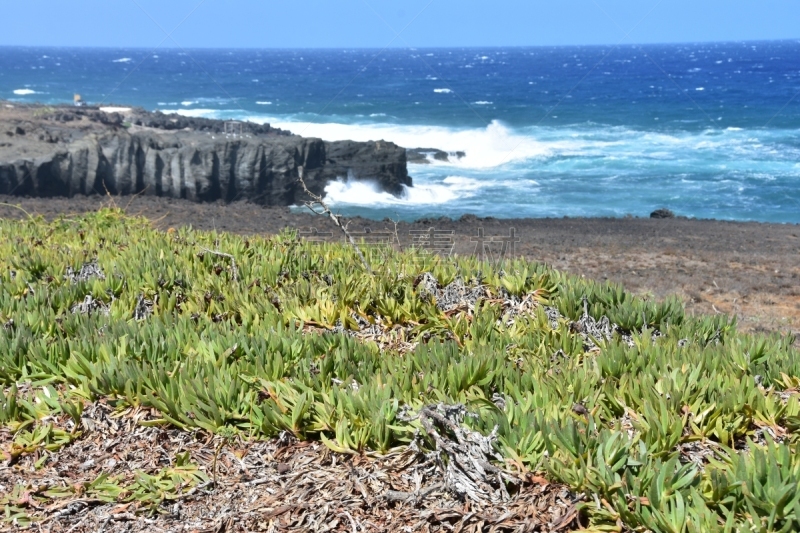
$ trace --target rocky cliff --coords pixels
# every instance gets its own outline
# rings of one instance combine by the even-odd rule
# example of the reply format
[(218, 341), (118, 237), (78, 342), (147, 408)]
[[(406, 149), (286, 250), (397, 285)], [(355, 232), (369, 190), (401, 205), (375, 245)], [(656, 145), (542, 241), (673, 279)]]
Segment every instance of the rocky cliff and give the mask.
[(307, 185), (313, 192), (322, 193), (328, 182), (338, 179), (372, 180), (384, 190), (397, 195), (402, 193), (403, 185), (412, 185), (407, 171), (405, 150), (390, 142), (325, 142), (319, 139), (298, 137), (266, 125), (230, 123), (205, 119), (196, 119), (130, 109), (108, 112), (90, 108), (9, 107), (6, 103), (0, 110), (0, 193), (43, 197), (103, 194), (125, 195), (140, 194), (183, 198), (195, 201), (229, 201), (246, 199), (263, 205), (293, 205), (303, 200), (303, 194), (298, 179), (301, 167)]

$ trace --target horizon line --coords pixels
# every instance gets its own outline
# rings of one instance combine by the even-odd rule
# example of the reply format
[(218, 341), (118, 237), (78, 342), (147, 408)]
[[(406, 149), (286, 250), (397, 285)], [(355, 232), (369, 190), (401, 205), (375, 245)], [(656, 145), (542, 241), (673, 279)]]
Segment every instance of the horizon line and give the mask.
[(377, 50), (443, 50), (466, 49), (522, 49), (545, 48), (590, 48), (613, 47), (669, 46), (690, 45), (733, 44), (774, 43), (800, 42), (800, 37), (795, 38), (723, 40), (675, 41), (628, 43), (557, 44), (551, 45), (542, 44), (520, 45), (464, 45), (403, 47), (399, 46), (384, 47), (378, 46), (335, 46), (299, 47), (215, 46), (163, 46), (151, 47), (140, 45), (133, 46), (127, 45), (108, 46), (104, 45), (44, 45), (0, 44), (0, 49), (26, 48), (31, 49), (116, 50), (141, 50), (151, 52), (158, 50), (170, 51), (193, 50), (220, 50), (279, 51), (356, 50), (372, 51)]

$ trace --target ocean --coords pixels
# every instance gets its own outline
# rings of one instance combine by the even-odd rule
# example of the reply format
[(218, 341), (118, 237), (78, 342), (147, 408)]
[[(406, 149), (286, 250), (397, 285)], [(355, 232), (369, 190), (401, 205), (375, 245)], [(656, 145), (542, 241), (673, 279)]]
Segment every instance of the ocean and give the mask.
[(335, 182), (326, 189), (328, 201), (344, 215), (411, 220), (426, 217), (474, 215), (498, 217), (646, 216), (661, 206), (687, 217), (800, 223), (800, 41), (669, 45), (460, 49), (290, 50), (73, 49), (0, 47), (0, 99), (22, 102), (64, 103), (79, 92), (88, 103), (122, 104), (201, 117), (267, 122), (298, 134), (328, 139), (387, 140), (408, 148), (432, 148), (467, 154), (461, 158), (408, 165), (415, 184), (401, 199), (382, 193), (366, 182)]

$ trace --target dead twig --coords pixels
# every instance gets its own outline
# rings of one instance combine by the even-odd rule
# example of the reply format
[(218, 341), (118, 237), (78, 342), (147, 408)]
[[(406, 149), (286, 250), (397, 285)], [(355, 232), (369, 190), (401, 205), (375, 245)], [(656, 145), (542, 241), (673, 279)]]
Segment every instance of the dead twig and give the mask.
[(66, 533), (71, 533), (76, 530), (79, 529), (90, 516), (90, 514), (86, 513), (80, 520), (69, 529), (68, 529)]
[(137, 198), (145, 193), (149, 187), (149, 185), (146, 185), (140, 192), (133, 194), (127, 203), (123, 211), (127, 212), (128, 209), (132, 202)]
[[(308, 188), (303, 177), (304, 171), (303, 167), (299, 167), (299, 171), (298, 180), (304, 191), (312, 200), (304, 202), (304, 205), (316, 215), (328, 216), (343, 233), (355, 250), (366, 270), (372, 275), (372, 270), (354, 239), (347, 229), (347, 225), (342, 222), (342, 217), (333, 213), (324, 201), (322, 197), (311, 192)], [(316, 205), (321, 206), (322, 212), (318, 211), (313, 207)]]
[(113, 209), (118, 209), (116, 202), (108, 189), (104, 180), (103, 180), (102, 184), (104, 189), (106, 193), (106, 195), (111, 205), (113, 205)]
[(429, 495), (433, 493), (444, 489), (444, 483), (437, 483), (422, 490), (414, 492), (388, 491), (384, 494), (383, 498), (389, 502), (401, 502), (405, 503), (412, 502), (417, 505)]
[(27, 211), (20, 206), (2, 202), (0, 202), (0, 206), (9, 207), (17, 209), (21, 211), (27, 215), (29, 219), (33, 219), (34, 217)]
[(437, 405), (424, 407), (419, 413), (419, 420), (424, 430), (435, 442), (437, 452), (445, 454), (447, 461), (439, 461), (444, 471), (445, 486), (458, 494), (467, 496), (473, 501), (483, 504), (501, 504), (511, 499), (504, 483), (520, 483), (520, 480), (490, 463), (490, 459), (501, 460), (493, 449), (493, 443), (496, 439), (497, 426), (487, 437), (464, 426), (463, 420), (466, 415), (466, 408), (462, 405), (446, 405), (441, 403)]
[(232, 275), (234, 281), (238, 281), (238, 269), (236, 265), (235, 259), (233, 255), (222, 252), (201, 247), (202, 251), (213, 255), (229, 259), (231, 261), (232, 269)]
[(356, 520), (353, 517), (348, 511), (345, 511), (338, 516), (346, 516), (349, 520), (352, 528), (352, 532), (354, 533), (358, 533), (358, 529)]

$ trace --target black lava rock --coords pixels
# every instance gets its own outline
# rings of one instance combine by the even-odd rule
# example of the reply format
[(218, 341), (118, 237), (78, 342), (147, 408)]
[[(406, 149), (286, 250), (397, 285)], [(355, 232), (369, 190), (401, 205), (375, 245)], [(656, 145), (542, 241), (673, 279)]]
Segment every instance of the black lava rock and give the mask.
[(675, 214), (671, 210), (664, 208), (660, 208), (650, 214), (650, 218), (659, 219), (664, 219), (675, 218)]

